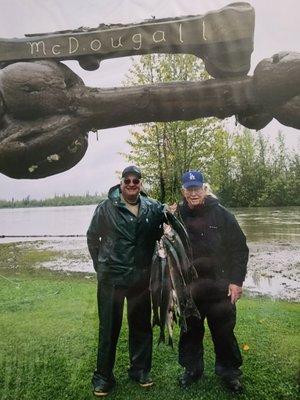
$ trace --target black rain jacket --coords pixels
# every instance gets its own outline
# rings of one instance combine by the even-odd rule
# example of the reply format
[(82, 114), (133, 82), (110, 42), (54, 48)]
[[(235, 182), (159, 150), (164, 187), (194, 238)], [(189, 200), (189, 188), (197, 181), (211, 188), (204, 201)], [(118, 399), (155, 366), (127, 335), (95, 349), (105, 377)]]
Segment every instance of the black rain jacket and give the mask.
[(155, 200), (151, 199), (143, 192), (140, 193), (140, 202), (139, 213), (137, 217), (128, 210), (122, 201), (120, 195), (120, 185), (116, 185), (109, 190), (108, 198), (100, 203), (95, 210), (93, 217), (87, 232), (87, 238), (88, 248), (99, 280), (108, 281), (113, 284), (125, 286), (132, 286), (138, 281), (146, 277), (150, 276), (151, 263), (156, 240), (159, 240), (162, 234), (162, 224), (165, 218), (164, 211), (164, 205)]
[(191, 244), (193, 256), (193, 261), (200, 278), (201, 274), (206, 277), (214, 277), (214, 279), (221, 279), (237, 285), (242, 286), (246, 274), (249, 251), (246, 242), (246, 238), (233, 214), (221, 205), (217, 199), (211, 196), (207, 196), (203, 206), (192, 209), (189, 208), (185, 199), (179, 204), (177, 210), (178, 216), (182, 221), (187, 230)]

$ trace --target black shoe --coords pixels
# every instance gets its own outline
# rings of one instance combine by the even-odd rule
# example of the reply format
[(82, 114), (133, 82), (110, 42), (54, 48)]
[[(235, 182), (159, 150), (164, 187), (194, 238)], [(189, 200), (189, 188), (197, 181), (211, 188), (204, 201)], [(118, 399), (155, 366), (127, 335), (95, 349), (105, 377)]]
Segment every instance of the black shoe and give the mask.
[(138, 383), (141, 387), (151, 387), (154, 383), (151, 377), (149, 372), (140, 371), (135, 373), (133, 372), (129, 372), (129, 378), (134, 381)]
[(220, 364), (216, 364), (215, 369), (215, 373), (223, 379), (226, 380), (226, 379), (231, 380), (237, 378), (238, 378), (242, 375), (242, 371), (237, 367), (225, 367)]
[(233, 393), (242, 393), (244, 389), (242, 384), (240, 380), (237, 378), (234, 378), (230, 379), (224, 379), (224, 382), (227, 388)]
[(202, 373), (197, 371), (191, 371), (185, 370), (185, 372), (178, 378), (179, 384), (179, 385), (182, 389), (186, 389), (187, 388), (192, 384), (201, 379)]
[(116, 384), (116, 382), (114, 378), (111, 379), (107, 381), (100, 377), (94, 375), (93, 380), (92, 378), (93, 394), (98, 397), (103, 397), (107, 395), (113, 389)]

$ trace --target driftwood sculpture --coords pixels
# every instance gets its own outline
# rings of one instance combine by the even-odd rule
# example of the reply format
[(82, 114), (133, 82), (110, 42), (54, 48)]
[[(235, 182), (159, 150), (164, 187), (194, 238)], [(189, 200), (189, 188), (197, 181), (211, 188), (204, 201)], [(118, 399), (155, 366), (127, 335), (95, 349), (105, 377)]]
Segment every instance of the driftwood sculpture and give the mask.
[[(138, 25), (101, 27), (97, 30), (92, 30), (34, 37), (12, 41), (7, 40), (4, 48), (0, 40), (0, 60), (4, 66), (0, 73), (0, 172), (14, 178), (41, 178), (67, 170), (76, 164), (86, 153), (88, 131), (124, 125), (156, 121), (191, 120), (196, 118), (213, 116), (223, 118), (236, 115), (240, 123), (249, 128), (260, 129), (267, 125), (274, 117), (284, 124), (300, 129), (300, 53), (281, 53), (259, 62), (252, 77), (246, 76), (250, 66), (250, 57), (253, 47), (254, 12), (247, 3), (236, 3), (218, 11), (201, 16), (148, 22)], [(82, 66), (90, 70), (99, 66), (99, 59), (126, 56), (133, 53), (138, 54), (157, 52), (186, 52), (195, 54), (203, 58), (207, 69), (215, 79), (199, 82), (179, 82), (122, 88), (101, 89), (85, 87), (81, 79), (67, 67), (58, 61), (76, 56)], [(70, 54), (70, 37), (73, 45), (78, 42), (78, 53)], [(28, 55), (22, 47), (26, 44), (32, 53), (33, 49), (39, 50)], [(84, 52), (88, 43), (90, 47), (89, 55)], [(97, 56), (90, 52), (97, 48)], [(113, 37), (116, 31), (119, 39)], [(87, 43), (80, 47), (79, 43)]]
[(23, 39), (2, 39), (0, 43), (0, 61), (4, 64), (19, 61), (27, 61), (45, 59), (53, 59), (57, 61), (72, 59), (78, 60), (83, 69), (93, 70), (98, 68), (101, 60), (113, 58), (151, 53), (186, 53), (193, 54), (203, 59), (207, 70), (212, 77), (235, 76), (246, 75), (250, 67), (250, 57), (253, 50), (254, 18), (254, 9), (247, 3), (233, 3), (219, 10), (202, 15), (158, 20), (152, 19), (139, 24), (121, 25), (108, 25), (102, 24), (97, 28), (82, 28), (72, 31), (62, 31), (49, 34), (40, 34), (28, 35)]

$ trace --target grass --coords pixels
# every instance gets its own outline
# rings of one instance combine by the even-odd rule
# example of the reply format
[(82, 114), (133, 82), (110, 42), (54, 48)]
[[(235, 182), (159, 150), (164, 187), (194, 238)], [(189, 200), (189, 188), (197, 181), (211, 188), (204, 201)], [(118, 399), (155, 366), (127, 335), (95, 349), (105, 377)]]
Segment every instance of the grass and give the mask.
[[(96, 300), (96, 281), (94, 277), (86, 274), (68, 274), (33, 268), (42, 261), (50, 261), (59, 256), (56, 252), (40, 251), (29, 246), (22, 247), (17, 244), (2, 245), (0, 247), (1, 258), (0, 263), (0, 396), (1, 400), (66, 399), (87, 400), (92, 398), (90, 381), (96, 358), (98, 327)], [(294, 400), (298, 396), (296, 381), (297, 377), (299, 340), (299, 304), (271, 300), (264, 298), (243, 298), (238, 305), (238, 320), (236, 332), (241, 349), (245, 343), (250, 347), (248, 351), (242, 350), (244, 361), (243, 371), (246, 390), (245, 394), (239, 396), (240, 399), (255, 400)], [(208, 328), (205, 335), (205, 375), (201, 381), (185, 391), (179, 389), (176, 382), (176, 376), (182, 371), (177, 362), (178, 328), (174, 332), (175, 350), (163, 345), (154, 346), (152, 374), (156, 385), (148, 391), (140, 388), (127, 379), (128, 358), (127, 341), (127, 325), (125, 317), (119, 343), (115, 371), (117, 386), (109, 397), (113, 399), (135, 400), (142, 399), (184, 399), (223, 400), (233, 398), (223, 387), (213, 372), (214, 356)], [(155, 331), (155, 344), (159, 333)]]

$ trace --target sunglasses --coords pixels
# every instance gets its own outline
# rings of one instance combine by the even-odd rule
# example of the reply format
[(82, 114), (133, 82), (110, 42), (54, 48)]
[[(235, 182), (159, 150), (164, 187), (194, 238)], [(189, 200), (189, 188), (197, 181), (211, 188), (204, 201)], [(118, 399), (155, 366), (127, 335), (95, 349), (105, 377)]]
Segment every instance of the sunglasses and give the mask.
[(132, 183), (136, 185), (140, 183), (140, 179), (138, 178), (128, 179), (130, 178), (127, 178), (123, 179), (124, 184), (128, 185), (128, 184)]

